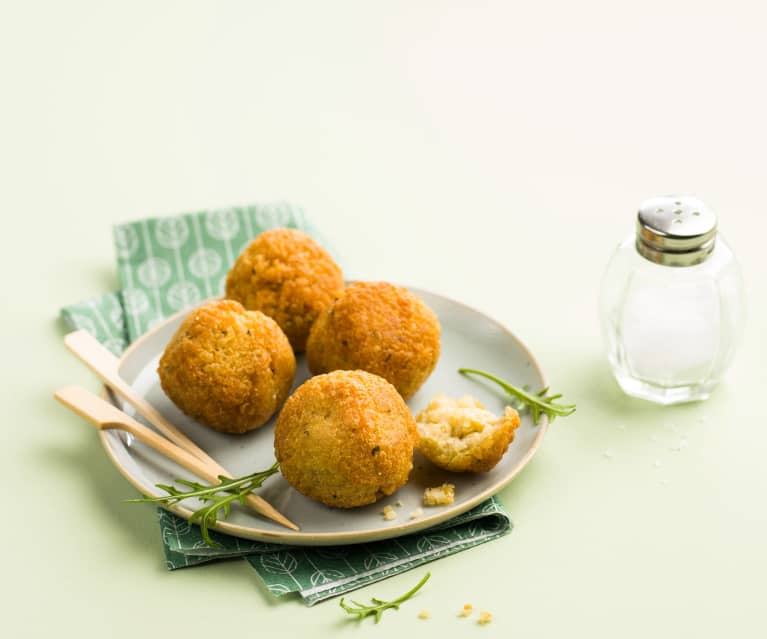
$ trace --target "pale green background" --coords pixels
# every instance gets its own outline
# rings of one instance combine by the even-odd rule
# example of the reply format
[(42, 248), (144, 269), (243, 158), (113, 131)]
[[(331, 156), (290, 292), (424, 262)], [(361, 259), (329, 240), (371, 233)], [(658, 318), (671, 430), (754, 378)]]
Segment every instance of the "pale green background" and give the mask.
[[(318, 636), (387, 636), (418, 631), (422, 636), (569, 637), (763, 637), (767, 534), (764, 491), (767, 475), (765, 243), (765, 15), (756, 2), (644, 2), (632, 9), (613, 2), (235, 2), (95, 2), (3, 3), (0, 10), (2, 278), (3, 637), (147, 637), (278, 636), (310, 631)], [(135, 493), (103, 456), (93, 430), (50, 400), (55, 387), (66, 384), (98, 385), (64, 350), (55, 316), (59, 306), (117, 287), (110, 232), (113, 222), (150, 215), (279, 198), (300, 203), (350, 266), (350, 277), (383, 278), (427, 288), (470, 303), (508, 324), (535, 352), (555, 389), (579, 404), (576, 416), (556, 423), (530, 466), (501, 496), (513, 513), (516, 529), (505, 539), (432, 564), (433, 579), (416, 599), (378, 625), (346, 623), (335, 600), (313, 608), (268, 597), (244, 561), (166, 573), (153, 509), (120, 504)], [(609, 376), (601, 352), (596, 305), (600, 277), (612, 246), (631, 230), (633, 212), (642, 198), (669, 192), (695, 193), (719, 211), (722, 228), (743, 265), (750, 293), (750, 317), (743, 348), (722, 386), (706, 404), (663, 410), (622, 396)], [(400, 594), (423, 573), (419, 569), (357, 592), (360, 598)], [(454, 616), (465, 601), (493, 612), (497, 619), (486, 629)], [(688, 448), (669, 450), (679, 439), (672, 426), (687, 436)], [(424, 607), (434, 614), (427, 622), (415, 618)]]

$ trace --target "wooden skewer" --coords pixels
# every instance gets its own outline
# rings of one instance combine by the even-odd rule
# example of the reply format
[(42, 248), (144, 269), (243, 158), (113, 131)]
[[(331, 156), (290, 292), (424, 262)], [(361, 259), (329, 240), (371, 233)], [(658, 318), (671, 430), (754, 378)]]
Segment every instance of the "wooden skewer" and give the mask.
[(65, 346), (88, 367), (110, 388), (135, 408), (137, 412), (147, 420), (169, 439), (182, 448), (208, 465), (220, 468), (216, 461), (200, 448), (141, 396), (120, 376), (118, 370), (120, 360), (95, 339), (91, 334), (84, 330), (79, 330), (68, 334), (64, 338)]
[[(84, 330), (79, 330), (65, 335), (64, 342), (67, 348), (97, 375), (104, 383), (132, 406), (159, 431), (179, 447), (203, 463), (216, 477), (221, 476), (232, 478), (232, 474), (224, 468), (169, 421), (155, 408), (134, 390), (118, 373), (119, 359), (97, 341), (91, 334)], [(250, 493), (246, 498), (246, 504), (258, 513), (293, 530), (299, 530), (298, 526), (288, 519), (262, 498)]]
[[(55, 399), (94, 425), (100, 430), (117, 429), (126, 431), (151, 448), (213, 485), (221, 483), (217, 472), (187, 451), (182, 449), (129, 416), (109, 402), (82, 388), (73, 386), (60, 389), (54, 394)], [(266, 502), (262, 500), (270, 514), (261, 513), (295, 530), (299, 529)]]

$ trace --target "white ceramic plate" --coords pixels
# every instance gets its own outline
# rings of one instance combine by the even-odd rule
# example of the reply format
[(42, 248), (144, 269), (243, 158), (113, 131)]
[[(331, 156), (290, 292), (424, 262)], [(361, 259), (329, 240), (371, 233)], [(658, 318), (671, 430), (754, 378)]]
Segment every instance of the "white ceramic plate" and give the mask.
[[(434, 525), (468, 510), (505, 487), (528, 462), (540, 444), (548, 423), (545, 415), (535, 427), (528, 413), (524, 414), (514, 440), (500, 463), (491, 472), (478, 474), (456, 474), (438, 469), (417, 453), (409, 482), (396, 493), (372, 505), (350, 510), (333, 509), (305, 497), (296, 491), (278, 474), (269, 478), (258, 493), (301, 528), (300, 532), (294, 532), (237, 506), (226, 520), (217, 525), (218, 530), (239, 537), (277, 543), (301, 545), (351, 544), (405, 535)], [(505, 405), (504, 396), (492, 386), (456, 373), (459, 367), (478, 368), (495, 374), (519, 386), (527, 384), (536, 391), (546, 385), (538, 364), (522, 343), (501, 324), (469, 307), (435, 294), (411, 288), (438, 315), (442, 330), (441, 356), (436, 370), (408, 404), (414, 414), (424, 408), (436, 393), (441, 392), (454, 397), (470, 394), (498, 415)], [(167, 343), (189, 311), (187, 310), (168, 319), (135, 342), (123, 355), (119, 371), (124, 378), (174, 424), (237, 477), (266, 468), (274, 463), (273, 421), (246, 435), (226, 435), (204, 427), (182, 413), (162, 391), (156, 370), (159, 359)], [(196, 478), (123, 432), (101, 430), (101, 440), (110, 458), (124, 476), (142, 493), (153, 496), (166, 494), (154, 485), (161, 483), (170, 484), (175, 477)], [(411, 520), (409, 514), (421, 506), (423, 490), (446, 481), (456, 485), (455, 501), (452, 505), (426, 508), (422, 516)], [(302, 355), (298, 357), (295, 388), (310, 376)], [(384, 506), (398, 502), (396, 521), (385, 521), (381, 513)], [(169, 509), (187, 519), (193, 511), (182, 502)], [(108, 395), (121, 409), (139, 419), (131, 407)]]

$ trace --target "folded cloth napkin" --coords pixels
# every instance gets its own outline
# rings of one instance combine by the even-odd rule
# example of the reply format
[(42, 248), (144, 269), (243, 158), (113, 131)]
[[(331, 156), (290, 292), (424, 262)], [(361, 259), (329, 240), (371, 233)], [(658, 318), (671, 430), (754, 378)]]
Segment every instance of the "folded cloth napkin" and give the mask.
[[(285, 203), (219, 209), (127, 223), (113, 228), (121, 290), (63, 308), (60, 315), (70, 329), (86, 329), (118, 356), (135, 339), (169, 315), (222, 293), (227, 271), (238, 255), (255, 235), (270, 228), (282, 227), (297, 228), (318, 237), (317, 231), (308, 224), (301, 210)], [(223, 558), (244, 557), (256, 571), (270, 592), (277, 596), (297, 591), (308, 606), (367, 584), (508, 534), (511, 530), (511, 519), (498, 500), (491, 498), (468, 512), (426, 531), (395, 539), (357, 545), (310, 548), (261, 543), (212, 532), (221, 546), (213, 549), (204, 543), (198, 527), (167, 511), (159, 509), (159, 520), (167, 567), (172, 570)]]

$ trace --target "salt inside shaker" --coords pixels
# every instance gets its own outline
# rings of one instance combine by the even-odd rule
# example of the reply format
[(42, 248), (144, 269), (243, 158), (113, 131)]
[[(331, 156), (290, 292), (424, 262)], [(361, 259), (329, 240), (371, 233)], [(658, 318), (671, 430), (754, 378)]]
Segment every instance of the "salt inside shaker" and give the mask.
[(629, 395), (664, 404), (706, 399), (732, 360), (742, 332), (745, 315), (745, 295), (740, 269), (732, 252), (717, 231), (717, 219), (714, 211), (696, 198), (685, 196), (664, 196), (646, 200), (638, 211), (636, 231), (619, 245), (609, 263), (602, 283), (601, 300), (602, 331), (610, 366), (621, 388)]

